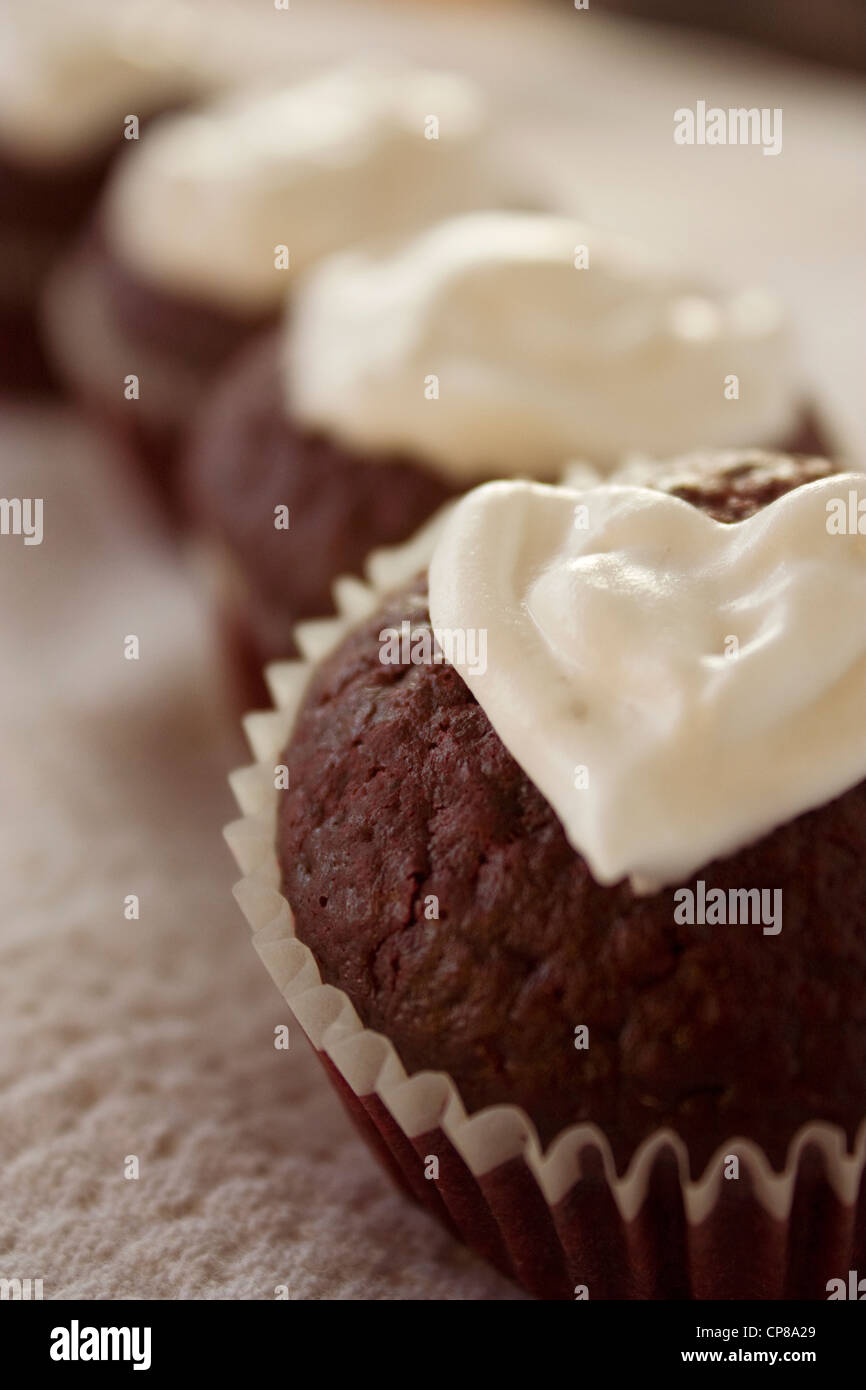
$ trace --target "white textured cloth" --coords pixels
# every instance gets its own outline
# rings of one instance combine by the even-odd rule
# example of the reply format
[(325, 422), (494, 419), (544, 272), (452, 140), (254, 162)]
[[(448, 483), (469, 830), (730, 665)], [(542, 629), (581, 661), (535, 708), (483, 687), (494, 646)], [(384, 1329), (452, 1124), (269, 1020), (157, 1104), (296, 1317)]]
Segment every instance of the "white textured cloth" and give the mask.
[[(218, 697), (215, 657), (203, 613), (177, 556), (147, 530), (145, 514), (121, 488), (118, 462), (69, 417), (5, 411), (0, 422), (1, 495), (44, 498), (43, 545), (24, 547), (22, 537), (0, 537), (0, 703), (4, 823), (0, 851), (0, 1277), (42, 1279), (44, 1298), (272, 1298), (279, 1284), (294, 1298), (508, 1298), (520, 1295), (395, 1191), (358, 1137), (255, 953), (230, 890), (234, 870), (220, 828), (234, 813), (224, 774), (245, 755)], [(274, 1028), (290, 1023), (290, 1050), (274, 1049)], [(125, 660), (124, 639), (134, 633), (140, 640), (140, 660)], [(140, 920), (125, 919), (124, 899), (139, 895)], [(139, 1179), (123, 1176), (128, 1155), (139, 1157)]]

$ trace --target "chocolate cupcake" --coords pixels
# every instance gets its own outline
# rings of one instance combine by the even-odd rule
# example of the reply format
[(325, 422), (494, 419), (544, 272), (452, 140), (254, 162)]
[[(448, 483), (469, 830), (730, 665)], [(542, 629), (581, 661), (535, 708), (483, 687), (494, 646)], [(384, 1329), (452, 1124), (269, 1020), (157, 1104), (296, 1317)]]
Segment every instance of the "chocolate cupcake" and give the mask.
[(588, 491), (507, 481), (475, 489), (439, 522), (428, 569), (416, 572), (420, 556), (380, 557), (374, 571), (390, 593), (344, 586), (341, 619), (299, 630), (309, 660), (270, 669), (279, 712), (250, 718), (248, 729), (259, 763), (233, 779), (244, 819), (226, 832), (245, 876), (237, 891), (261, 954), (365, 1134), (399, 1179), (466, 1241), (541, 1296), (559, 1298), (826, 1298), (827, 1282), (863, 1262), (866, 1077), (866, 749), (861, 712), (866, 691), (866, 475), (836, 474), (826, 460), (732, 454), (679, 464), (648, 489), (605, 484)]
[(558, 478), (567, 459), (579, 456), (606, 474), (635, 449), (658, 457), (695, 447), (758, 445), (827, 453), (831, 446), (797, 377), (781, 309), (762, 291), (715, 297), (638, 246), (577, 222), (542, 213), (473, 213), (445, 221), (395, 248), (351, 251), (322, 263), (297, 287), (286, 323), (230, 368), (202, 415), (192, 440), (188, 470), (192, 521), (215, 555), (227, 624), (255, 674), (267, 659), (291, 655), (294, 623), (331, 611), (331, 583), (339, 573), (356, 572), (369, 549), (405, 540), (444, 500), (485, 479), (517, 474), (541, 479)]
[(0, 390), (17, 392), (47, 387), (51, 380), (38, 325), (38, 299), (48, 272), (70, 245), (92, 209), (114, 159), (137, 138), (143, 123), (157, 111), (181, 104), (206, 81), (196, 62), (184, 8), (165, 0), (154, 3), (109, 4), (102, 0), (81, 0), (74, 5), (13, 0), (5, 9), (0, 54), (0, 262)]
[[(238, 94), (214, 106), (160, 121), (116, 172), (98, 220), (54, 283), (47, 308), (49, 334), (59, 367), (81, 399), (129, 439), (154, 476), (173, 486), (178, 445), (190, 417), (223, 361), (277, 316), (298, 272), (322, 255), (374, 235), (416, 227), (440, 214), (488, 202), (493, 174), (486, 161), (485, 113), (475, 87), (452, 74), (359, 66), (330, 73), (305, 84), (274, 91)], [(137, 378), (131, 394), (123, 389), (127, 374)]]

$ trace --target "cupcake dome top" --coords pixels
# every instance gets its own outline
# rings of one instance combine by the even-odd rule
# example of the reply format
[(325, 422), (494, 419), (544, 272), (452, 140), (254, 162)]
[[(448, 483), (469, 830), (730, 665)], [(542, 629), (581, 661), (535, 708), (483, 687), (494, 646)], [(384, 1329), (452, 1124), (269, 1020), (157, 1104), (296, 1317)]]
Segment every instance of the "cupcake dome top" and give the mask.
[(473, 84), (452, 74), (402, 68), (361, 65), (325, 73), (311, 81), (272, 91), (238, 94), (204, 109), (164, 119), (150, 131), (119, 172), (107, 200), (106, 226), (114, 251), (140, 273), (170, 291), (248, 312), (277, 306), (297, 272), (321, 256), (370, 237), (403, 232), (448, 213), (483, 204), (490, 197), (489, 174), (483, 153), (486, 118), (482, 97)]
[[(515, 473), (554, 477), (571, 456), (609, 467), (633, 449), (665, 456), (695, 447), (779, 443), (796, 415), (788, 337), (780, 306), (770, 294), (754, 290), (727, 296), (712, 293), (636, 243), (568, 218), (539, 213), (481, 212), (448, 219), (401, 245), (351, 251), (318, 265), (297, 292), (287, 326), (286, 397), (293, 414), (361, 449), (406, 451), (460, 482)], [(738, 398), (731, 398), (730, 375), (738, 377)]]

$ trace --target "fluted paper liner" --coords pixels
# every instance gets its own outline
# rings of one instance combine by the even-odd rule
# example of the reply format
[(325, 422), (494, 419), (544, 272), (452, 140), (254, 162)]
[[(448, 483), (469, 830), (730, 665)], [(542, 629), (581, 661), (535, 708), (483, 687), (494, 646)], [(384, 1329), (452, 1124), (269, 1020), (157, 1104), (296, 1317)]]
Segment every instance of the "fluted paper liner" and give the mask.
[[(445, 1073), (427, 1071), (408, 1076), (390, 1039), (365, 1028), (346, 992), (323, 983), (313, 952), (295, 937), (291, 907), (281, 894), (275, 839), (277, 793), (273, 780), (313, 667), (334, 650), (348, 630), (374, 612), (381, 595), (411, 578), (424, 566), (443, 517), (440, 513), (411, 543), (370, 556), (367, 582), (346, 578), (335, 584), (336, 617), (298, 626), (295, 637), (304, 659), (273, 664), (264, 672), (275, 708), (246, 716), (244, 727), (256, 762), (233, 773), (230, 781), (242, 815), (224, 833), (243, 876), (234, 893), (251, 928), (258, 953), (366, 1138), (394, 1177), (469, 1245), (536, 1295), (552, 1298), (827, 1298), (827, 1281), (866, 1266), (866, 1119), (849, 1154), (842, 1130), (821, 1121), (802, 1127), (790, 1144), (784, 1172), (774, 1171), (760, 1146), (736, 1135), (719, 1147), (699, 1180), (690, 1177), (686, 1146), (670, 1129), (660, 1130), (641, 1143), (625, 1174), (618, 1176), (606, 1136), (592, 1123), (570, 1126), (543, 1152), (530, 1117), (515, 1105), (497, 1105), (468, 1116), (455, 1082)], [(423, 1173), (427, 1154), (439, 1158), (439, 1178), (429, 1181)], [(724, 1178), (725, 1158), (739, 1158), (739, 1179)]]

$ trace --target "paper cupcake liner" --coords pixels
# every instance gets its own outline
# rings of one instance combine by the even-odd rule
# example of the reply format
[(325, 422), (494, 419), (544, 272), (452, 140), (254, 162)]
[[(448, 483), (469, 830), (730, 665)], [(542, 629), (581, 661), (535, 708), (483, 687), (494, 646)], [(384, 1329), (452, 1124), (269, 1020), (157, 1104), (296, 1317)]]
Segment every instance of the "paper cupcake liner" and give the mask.
[[(242, 815), (224, 832), (243, 876), (234, 891), (252, 930), (254, 945), (361, 1133), (396, 1181), (465, 1243), (536, 1296), (547, 1299), (826, 1299), (828, 1282), (866, 1265), (866, 1119), (849, 1154), (842, 1129), (820, 1121), (804, 1126), (792, 1140), (783, 1172), (774, 1171), (760, 1146), (739, 1136), (720, 1146), (699, 1179), (690, 1178), (686, 1145), (671, 1130), (660, 1130), (641, 1143), (624, 1175), (617, 1174), (609, 1143), (600, 1129), (588, 1123), (568, 1127), (543, 1153), (531, 1119), (515, 1105), (499, 1105), (468, 1115), (454, 1080), (443, 1072), (407, 1073), (391, 1040), (364, 1027), (347, 993), (323, 982), (314, 953), (295, 936), (291, 907), (282, 895), (274, 835), (277, 800), (273, 771), (286, 744), (313, 668), (339, 644), (346, 632), (374, 612), (382, 595), (407, 581), (424, 566), (443, 518), (440, 513), (411, 543), (370, 556), (367, 582), (346, 577), (335, 585), (336, 617), (298, 626), (295, 637), (303, 659), (271, 665), (265, 673), (275, 708), (248, 715), (243, 724), (256, 761), (229, 778)], [(725, 1162), (733, 1154), (739, 1161), (738, 1179), (724, 1177)]]

